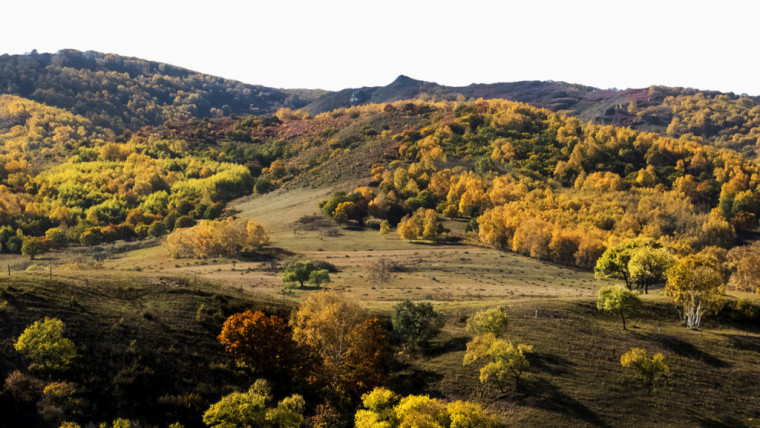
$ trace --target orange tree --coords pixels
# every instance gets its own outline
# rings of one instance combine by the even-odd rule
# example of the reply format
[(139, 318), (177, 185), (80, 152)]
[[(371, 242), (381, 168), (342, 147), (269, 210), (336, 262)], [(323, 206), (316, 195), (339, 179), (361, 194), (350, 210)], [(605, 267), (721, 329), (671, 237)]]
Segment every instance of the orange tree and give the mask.
[(286, 321), (275, 315), (269, 316), (260, 311), (253, 312), (249, 310), (231, 316), (225, 321), (221, 333), (218, 338), (220, 342), (235, 359), (239, 365), (248, 368), (254, 372), (264, 374), (283, 374), (292, 371), (296, 364), (295, 358), (298, 352), (296, 343), (291, 339), (291, 331)]

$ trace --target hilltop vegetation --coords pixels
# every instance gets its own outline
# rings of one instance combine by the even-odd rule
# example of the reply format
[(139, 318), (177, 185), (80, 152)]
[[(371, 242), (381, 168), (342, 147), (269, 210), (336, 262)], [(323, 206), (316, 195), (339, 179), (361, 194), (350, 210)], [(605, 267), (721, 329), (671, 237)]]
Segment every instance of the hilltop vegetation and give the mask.
[(492, 99), (504, 99), (526, 103), (558, 112), (562, 112), (595, 123), (630, 127), (637, 130), (654, 132), (678, 138), (683, 136), (701, 143), (734, 149), (752, 157), (758, 157), (760, 129), (760, 97), (683, 88), (673, 88), (660, 86), (638, 89), (601, 89), (563, 82), (545, 81), (532, 81), (486, 84), (474, 84), (462, 87), (451, 87), (399, 76), (395, 81), (384, 87), (368, 87), (348, 89), (323, 95), (303, 109), (313, 114), (359, 105), (386, 103), (407, 99), (435, 100)]
[(0, 93), (18, 95), (51, 106), (62, 108), (88, 119), (95, 125), (121, 133), (126, 130), (134, 131), (146, 126), (160, 125), (167, 121), (186, 120), (195, 117), (210, 117), (234, 114), (249, 114), (272, 113), (281, 107), (300, 108), (323, 92), (318, 91), (296, 90), (288, 91), (247, 84), (202, 74), (171, 65), (134, 58), (88, 51), (63, 50), (55, 54), (0, 55)]
[[(33, 171), (39, 171), (44, 166), (64, 161), (66, 157), (80, 147), (92, 147), (114, 140), (114, 132), (94, 125), (91, 121), (81, 116), (73, 114), (67, 110), (51, 107), (20, 97), (9, 95), (0, 95), (0, 149), (6, 158), (25, 165), (30, 164)], [(24, 171), (19, 166), (8, 168), (4, 168), (7, 174)]]

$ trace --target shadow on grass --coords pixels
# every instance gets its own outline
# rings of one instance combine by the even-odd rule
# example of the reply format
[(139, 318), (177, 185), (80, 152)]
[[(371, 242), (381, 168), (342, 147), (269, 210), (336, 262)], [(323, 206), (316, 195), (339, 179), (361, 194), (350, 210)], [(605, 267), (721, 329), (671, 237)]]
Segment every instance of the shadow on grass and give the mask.
[(559, 376), (570, 373), (569, 367), (571, 366), (571, 362), (565, 358), (550, 354), (533, 352), (528, 354), (530, 365), (532, 371), (544, 372), (553, 376)]
[(418, 394), (422, 391), (436, 398), (443, 398), (443, 395), (438, 391), (430, 391), (429, 388), (430, 385), (440, 381), (444, 376), (440, 374), (429, 370), (407, 368), (394, 373), (388, 380), (388, 388), (401, 395)]
[(656, 333), (654, 334), (642, 335), (649, 339), (658, 343), (664, 348), (680, 356), (701, 361), (712, 367), (719, 368), (724, 368), (730, 365), (724, 361), (697, 348), (692, 344), (671, 336)]
[(527, 394), (524, 400), (526, 405), (570, 416), (581, 420), (595, 426), (604, 427), (608, 426), (593, 411), (572, 397), (562, 392), (554, 385), (542, 379), (531, 378), (523, 381), (522, 391)]
[(743, 350), (750, 351), (760, 354), (760, 339), (753, 337), (739, 335), (733, 334), (723, 334), (722, 336), (728, 338), (731, 343), (731, 346), (737, 349)]
[(728, 428), (748, 426), (740, 420), (732, 417), (728, 417), (717, 419), (709, 416), (699, 415), (694, 415), (699, 427), (710, 428)]
[(469, 340), (469, 337), (453, 337), (441, 342), (430, 343), (421, 350), (421, 352), (424, 356), (430, 358), (439, 356), (449, 352), (462, 351), (466, 350), (466, 345)]
[(281, 260), (295, 256), (295, 253), (288, 250), (277, 247), (266, 247), (257, 251), (245, 254), (239, 257), (239, 261), (250, 262), (262, 262), (276, 260)]

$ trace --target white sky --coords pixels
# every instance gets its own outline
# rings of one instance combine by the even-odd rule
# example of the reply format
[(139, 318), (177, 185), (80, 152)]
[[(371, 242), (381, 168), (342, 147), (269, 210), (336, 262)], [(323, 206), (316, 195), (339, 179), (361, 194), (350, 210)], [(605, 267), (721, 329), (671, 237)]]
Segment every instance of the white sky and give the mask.
[(399, 74), (449, 85), (525, 80), (560, 80), (605, 88), (645, 87), (654, 84), (710, 89), (760, 95), (760, 1), (680, 1), (670, 0), (616, 1), (490, 1), (470, 0), (448, 1), (393, 0), (311, 1), (256, 0), (240, 1), (66, 1), (4, 0), (0, 6), (0, 53), (53, 52), (65, 48), (102, 51), (160, 61), (219, 76), (267, 86), (336, 89), (348, 87), (386, 85)]

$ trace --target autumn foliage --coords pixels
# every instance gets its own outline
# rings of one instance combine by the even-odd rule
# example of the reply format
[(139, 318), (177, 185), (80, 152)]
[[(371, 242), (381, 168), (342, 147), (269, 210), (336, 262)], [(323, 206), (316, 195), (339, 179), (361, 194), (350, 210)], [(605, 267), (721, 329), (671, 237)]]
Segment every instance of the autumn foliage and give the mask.
[(224, 256), (236, 256), (259, 249), (268, 244), (269, 238), (263, 227), (258, 223), (253, 221), (241, 222), (229, 218), (221, 221), (207, 220), (201, 221), (198, 225), (188, 228), (177, 229), (167, 237), (167, 248), (171, 256), (175, 258), (184, 258), (189, 257), (204, 258)]
[(253, 312), (249, 310), (248, 311), (230, 316), (224, 323), (221, 333), (218, 337), (219, 341), (240, 365), (248, 368), (257, 373), (281, 373), (290, 369), (295, 362), (294, 359), (297, 346), (291, 337), (291, 331), (286, 321), (275, 315), (269, 316), (260, 311)]

